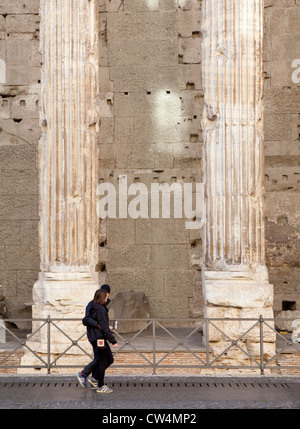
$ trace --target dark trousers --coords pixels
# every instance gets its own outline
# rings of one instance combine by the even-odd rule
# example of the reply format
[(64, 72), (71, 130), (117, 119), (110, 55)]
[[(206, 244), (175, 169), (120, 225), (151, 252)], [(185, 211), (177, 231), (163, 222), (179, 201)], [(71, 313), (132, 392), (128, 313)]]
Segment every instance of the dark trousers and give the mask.
[[(94, 360), (87, 366), (95, 365), (92, 370), (93, 376), (98, 382), (98, 386), (101, 387), (104, 385), (104, 381), (105, 371), (114, 361), (114, 359), (109, 345), (106, 340), (105, 343), (106, 347), (103, 349), (97, 348), (97, 341), (92, 341), (91, 343), (93, 347), (94, 353)], [(85, 375), (85, 368), (83, 371), (83, 375)]]
[(91, 342), (92, 348), (93, 346), (94, 359), (87, 365), (86, 365), (82, 371), (82, 376), (86, 377), (87, 378), (92, 372), (92, 375), (95, 379), (95, 371), (98, 365), (98, 361), (97, 352), (96, 342)]

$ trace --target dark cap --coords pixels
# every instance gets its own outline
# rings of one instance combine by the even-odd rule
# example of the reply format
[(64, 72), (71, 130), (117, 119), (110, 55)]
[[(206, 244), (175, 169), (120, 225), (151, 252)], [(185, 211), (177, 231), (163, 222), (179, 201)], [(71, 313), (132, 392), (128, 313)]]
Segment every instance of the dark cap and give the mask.
[(107, 291), (105, 292), (110, 293), (110, 286), (107, 284), (103, 284), (101, 287), (101, 289)]

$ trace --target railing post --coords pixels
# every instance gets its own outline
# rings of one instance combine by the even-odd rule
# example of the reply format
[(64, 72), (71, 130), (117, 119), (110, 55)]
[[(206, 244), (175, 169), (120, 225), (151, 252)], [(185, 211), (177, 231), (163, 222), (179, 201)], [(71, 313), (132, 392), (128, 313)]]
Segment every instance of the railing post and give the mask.
[(205, 331), (206, 333), (205, 332), (206, 348), (206, 355), (207, 365), (209, 365), (209, 319), (206, 318), (205, 321), (206, 319), (205, 326)]
[(261, 314), (259, 319), (260, 325), (260, 365), (261, 375), (264, 375), (264, 366), (263, 349), (263, 317)]
[(156, 320), (152, 319), (152, 323), (153, 339), (153, 375), (157, 374), (156, 373), (156, 334), (155, 325), (155, 321)]
[(50, 321), (51, 323), (50, 315), (48, 315), (47, 320), (47, 373), (50, 374), (51, 365), (50, 360)]

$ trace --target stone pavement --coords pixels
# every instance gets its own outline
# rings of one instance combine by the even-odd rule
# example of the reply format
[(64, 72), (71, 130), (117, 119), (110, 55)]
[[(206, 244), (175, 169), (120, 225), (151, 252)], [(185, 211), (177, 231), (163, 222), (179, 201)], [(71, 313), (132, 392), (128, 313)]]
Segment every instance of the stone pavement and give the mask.
[(169, 376), (107, 376), (106, 382), (115, 391), (111, 394), (98, 394), (90, 388), (82, 388), (75, 377), (51, 375), (52, 376), (0, 376), (0, 409), (91, 409), (102, 410), (102, 414), (116, 413), (116, 410), (127, 410), (129, 415), (136, 410), (171, 410), (181, 413), (188, 410), (211, 409), (300, 409), (300, 378), (279, 376), (271, 377), (264, 376), (258, 377), (251, 377), (241, 376), (235, 377), (191, 376), (187, 377)]

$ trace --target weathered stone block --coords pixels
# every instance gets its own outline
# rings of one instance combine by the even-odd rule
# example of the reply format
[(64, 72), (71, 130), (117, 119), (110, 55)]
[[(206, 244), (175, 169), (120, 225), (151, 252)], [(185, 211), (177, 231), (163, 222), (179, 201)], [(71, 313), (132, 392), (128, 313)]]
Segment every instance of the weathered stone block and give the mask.
[(292, 118), (290, 114), (273, 113), (266, 111), (265, 114), (265, 137), (266, 141), (270, 140), (277, 141), (291, 140), (292, 134), (292, 126), (291, 128)]
[[(150, 300), (151, 308), (151, 313), (158, 316), (156, 318), (168, 319), (172, 319), (172, 323), (173, 325), (177, 323), (180, 327), (184, 322), (180, 319), (186, 319), (189, 314), (189, 302), (188, 297), (183, 295), (180, 301), (180, 305), (178, 302), (178, 298), (176, 297), (170, 296), (166, 299), (160, 296), (154, 297)], [(175, 317), (176, 321), (173, 321)]]
[(149, 246), (143, 245), (123, 245), (115, 246), (117, 245), (112, 245), (108, 247), (107, 265), (112, 269), (122, 269), (130, 267), (131, 268), (136, 268), (142, 266), (145, 268), (148, 267), (150, 259), (150, 250)]
[(293, 332), (293, 328), (292, 326), (295, 320), (300, 319), (300, 310), (296, 310), (292, 311), (290, 310), (286, 310), (288, 311), (283, 311), (278, 314), (276, 318), (276, 323), (277, 327), (281, 330), (286, 330), (289, 332)]
[(177, 5), (177, 0), (159, 0), (159, 10), (177, 10), (178, 4)]
[[(0, 283), (0, 302), (4, 302), (5, 298), (4, 292), (3, 285)], [(0, 278), (0, 282), (1, 282), (1, 276)]]
[(0, 245), (0, 270), (4, 270), (4, 249), (5, 249), (3, 245)]
[(6, 343), (6, 334), (5, 323), (4, 321), (0, 319), (0, 343)]
[[(112, 300), (114, 296), (120, 292), (123, 292), (127, 290), (133, 290), (140, 291), (140, 285), (137, 279), (139, 272), (137, 269), (133, 269), (129, 268), (121, 270), (116, 269), (112, 269), (108, 266), (107, 276), (107, 280), (110, 285), (114, 285), (111, 294)], [(142, 290), (147, 294), (147, 288)]]
[(114, 122), (112, 118), (101, 118), (100, 130), (100, 134), (99, 141), (102, 143), (113, 143), (114, 139)]
[[(12, 119), (2, 120), (0, 119), (0, 146), (11, 145), (24, 145), (24, 143), (28, 143), (30, 145), (36, 146), (41, 134), (41, 130), (37, 119), (24, 119), (20, 122)], [(26, 166), (26, 160), (25, 163)]]
[(20, 237), (21, 230), (21, 226), (19, 221), (11, 220), (1, 220), (0, 225), (0, 243), (5, 246), (21, 244)]
[(299, 193), (295, 192), (291, 193), (281, 192), (268, 192), (266, 195), (266, 216), (269, 221), (277, 222), (277, 219), (282, 216), (288, 217), (288, 222), (290, 226), (296, 227), (300, 225), (300, 215), (298, 210), (295, 210), (295, 207), (298, 207), (300, 203), (300, 197)]
[(0, 218), (5, 219), (38, 219), (38, 198), (36, 194), (36, 199), (33, 195), (23, 194), (16, 195), (11, 193), (5, 195), (1, 195), (0, 202)]
[(289, 62), (281, 59), (282, 60), (276, 60), (272, 61), (270, 69), (271, 69), (271, 87), (280, 87), (289, 85), (291, 80), (291, 70)]
[(16, 280), (16, 284), (18, 292), (18, 295), (23, 298), (20, 301), (20, 306), (24, 305), (29, 307), (32, 303), (33, 305), (32, 292), (32, 288), (38, 278), (38, 267), (35, 269), (30, 269), (30, 267), (26, 267), (28, 268), (20, 270), (17, 271)]
[(178, 33), (180, 37), (186, 38), (191, 37), (194, 33), (194, 37), (199, 36), (199, 35), (201, 28), (201, 12), (200, 10), (198, 11), (189, 11), (181, 12), (183, 11), (178, 12)]
[(30, 43), (29, 61), (29, 65), (32, 67), (38, 67), (41, 73), (42, 56), (41, 55), (39, 51), (39, 44), (40, 44), (39, 40), (31, 40)]
[[(12, 105), (11, 99), (6, 99), (0, 98), (0, 104), (2, 108), (1, 109), (0, 114), (0, 118), (3, 119), (7, 119), (11, 117), (11, 103)], [(1, 81), (1, 76), (0, 79)]]
[(99, 70), (99, 89), (100, 93), (103, 92), (112, 92), (113, 90), (113, 83), (110, 79), (110, 69), (111, 68), (102, 66)]
[(7, 71), (6, 76), (7, 76), (6, 80), (6, 84), (11, 85), (27, 85), (29, 84), (30, 76), (30, 70), (27, 65), (23, 67), (19, 66), (7, 66)]
[(289, 33), (291, 34), (287, 34), (286, 39), (285, 37), (283, 46), (284, 54), (284, 58), (288, 59), (288, 60), (292, 61), (295, 59), (299, 58), (300, 42), (300, 41), (299, 37), (295, 36), (296, 35)]
[(176, 130), (175, 125), (176, 123), (173, 117), (170, 117), (169, 115), (163, 119), (164, 123), (164, 127), (161, 127), (161, 122), (154, 117), (146, 118), (141, 120), (141, 118), (134, 118), (134, 141), (137, 143), (142, 142), (144, 145), (148, 143), (165, 142), (173, 142), (175, 137)]
[[(135, 44), (139, 40), (158, 40), (162, 41), (166, 39), (177, 39), (176, 12), (166, 12), (162, 14), (155, 14), (151, 12), (146, 12), (142, 13), (109, 14), (108, 15), (107, 19), (108, 27), (108, 40), (121, 39), (124, 41), (129, 42), (134, 38)], [(135, 50), (139, 50), (138, 45), (135, 45)]]
[(24, 245), (34, 245), (38, 246), (39, 242), (38, 241), (39, 236), (38, 235), (38, 227), (39, 221), (37, 220), (28, 220), (24, 219), (26, 220), (21, 220), (20, 224), (21, 228), (20, 239), (21, 237), (21, 243)]
[(189, 120), (194, 117), (195, 110), (201, 110), (203, 106), (203, 101), (200, 93), (195, 91), (184, 91), (186, 92), (169, 90), (166, 87), (166, 90), (142, 92), (143, 93), (134, 93), (116, 94), (115, 101), (115, 113), (117, 117), (134, 117), (142, 123), (142, 118), (147, 118), (151, 117), (158, 127), (162, 127), (163, 122), (168, 121), (172, 118), (175, 127), (180, 116), (190, 116)]
[[(130, 287), (132, 289), (139, 292), (144, 292), (149, 299), (152, 309), (152, 302), (158, 300), (162, 300), (165, 295), (165, 275), (166, 273), (162, 270), (158, 270), (157, 266), (151, 265), (147, 268), (140, 268), (135, 270), (134, 275)], [(152, 316), (159, 317), (159, 313), (153, 313), (151, 309)]]
[(14, 33), (34, 33), (38, 28), (39, 30), (39, 18), (38, 14), (20, 14), (16, 15), (12, 14), (8, 14), (6, 20), (6, 30), (9, 34)]
[[(111, 320), (126, 319), (148, 319), (150, 315), (150, 309), (149, 302), (147, 298), (143, 292), (127, 291), (129, 292), (121, 292), (116, 295), (113, 300), (109, 308), (109, 316)], [(118, 325), (117, 332), (122, 333), (126, 333), (139, 331), (147, 326), (147, 321), (131, 321), (118, 321)]]
[(129, 147), (127, 164), (128, 168), (136, 168), (137, 164), (140, 168), (149, 169), (153, 169), (155, 166), (155, 153), (152, 145), (134, 144)]
[[(266, 166), (265, 169), (266, 178), (267, 178), (265, 185), (266, 187), (266, 191), (271, 191), (276, 192), (285, 191), (294, 192), (299, 190), (300, 186), (298, 181), (300, 172), (297, 165), (290, 167), (287, 166), (288, 162), (288, 157), (285, 157), (286, 167)], [(298, 163), (297, 157), (291, 157), (292, 162)], [(276, 159), (274, 156), (274, 160), (276, 163)]]
[(112, 106), (114, 101), (114, 97), (113, 93), (102, 93), (101, 95), (100, 93), (99, 104), (99, 112), (101, 117), (104, 118), (112, 118), (113, 116)]
[(131, 66), (133, 67), (141, 65), (142, 66), (146, 64), (148, 69), (158, 65), (167, 65), (172, 64), (176, 65), (178, 61), (178, 50), (177, 46), (178, 44), (177, 39), (173, 40), (144, 40), (136, 39), (135, 41), (136, 49), (133, 51), (127, 40), (114, 39), (108, 42), (108, 46), (110, 53), (110, 66)]
[(36, 152), (34, 148), (30, 146), (26, 145), (12, 145), (8, 146), (0, 146), (0, 168), (10, 169), (14, 170), (23, 169), (21, 170), (34, 169), (35, 167), (35, 162)]
[[(272, 141), (267, 141), (265, 145), (265, 156), (267, 157), (282, 156), (285, 161), (286, 156), (293, 157), (291, 158), (298, 157), (300, 154), (300, 149), (298, 141), (286, 141), (282, 142)], [(294, 140), (297, 140), (299, 136), (295, 136)], [(294, 126), (296, 132), (297, 125), (295, 124)]]
[(204, 273), (205, 279), (204, 292), (204, 296), (207, 306), (228, 307), (244, 308), (245, 307), (254, 309), (272, 307), (273, 303), (273, 285), (269, 284), (263, 269), (262, 271), (254, 275), (249, 272), (221, 272), (207, 271)]
[(287, 27), (289, 32), (295, 35), (300, 33), (300, 28), (299, 24), (300, 20), (300, 12), (299, 8), (297, 8), (293, 7), (295, 8), (287, 9)]
[(30, 330), (32, 327), (32, 323), (30, 320), (26, 320), (22, 321), (18, 319), (32, 319), (32, 307), (28, 305), (21, 305), (19, 308), (11, 312), (10, 317), (12, 319), (17, 319), (12, 322), (19, 328), (17, 329), (23, 329)]
[(200, 64), (201, 62), (201, 39), (199, 38), (183, 38), (179, 39), (179, 53), (182, 54), (182, 63), (187, 64)]
[(173, 166), (173, 144), (171, 143), (160, 143), (153, 145), (154, 155), (154, 167), (155, 169), (159, 169), (172, 168)]
[(292, 336), (292, 342), (295, 343), (300, 343), (300, 319), (297, 319), (292, 322), (292, 331), (293, 329)]
[(283, 114), (296, 113), (300, 111), (300, 88), (273, 88), (265, 91), (264, 102), (264, 106), (266, 111), (279, 112)]
[(39, 98), (38, 94), (31, 94), (29, 95), (23, 95), (15, 97), (12, 103), (12, 117), (16, 119), (30, 118), (34, 118), (38, 119), (39, 117), (38, 102)]
[(114, 88), (115, 92), (136, 92), (161, 90), (161, 88), (168, 88), (169, 90), (176, 89), (178, 85), (178, 72), (176, 64), (169, 65), (161, 64), (159, 68), (161, 73), (157, 74), (156, 67), (150, 67), (146, 65), (114, 66), (111, 67), (111, 78), (114, 82)]
[(120, 169), (127, 169), (128, 167), (129, 146), (129, 145), (122, 143), (123, 144), (118, 144), (116, 147), (116, 167)]
[(183, 297), (187, 298), (189, 297), (193, 297), (194, 282), (195, 272), (192, 270), (179, 270), (175, 268), (171, 271), (165, 274), (165, 294), (164, 292), (165, 297), (172, 297), (172, 299), (180, 301)]
[(13, 2), (10, 0), (1, 0), (0, 11), (1, 14), (19, 14), (36, 13), (36, 15), (39, 11), (40, 0), (14, 0)]
[(108, 245), (112, 244), (116, 245), (117, 244), (134, 244), (135, 240), (135, 221), (130, 219), (108, 219), (107, 224), (107, 239)]
[[(247, 308), (245, 307), (242, 309), (230, 307), (226, 308), (218, 307), (206, 307), (206, 316), (208, 319), (212, 319), (208, 324), (208, 332), (210, 342), (220, 342), (220, 347), (223, 342), (223, 351), (226, 347), (224, 342), (236, 340), (241, 337), (239, 344), (247, 343), (247, 345), (260, 342), (260, 328), (258, 322), (261, 314), (265, 320), (268, 318), (273, 319), (273, 315), (272, 308)], [(268, 321), (269, 326), (263, 324), (264, 342), (275, 342), (276, 334), (272, 326), (272, 322)]]
[[(186, 244), (190, 241), (188, 240), (189, 234), (185, 227), (185, 221), (180, 219), (176, 220), (172, 219), (140, 219), (135, 223), (136, 231), (135, 235), (137, 244), (166, 244), (164, 243), (173, 244)], [(171, 211), (173, 209), (171, 206)]]
[(124, 11), (127, 12), (139, 12), (158, 11), (159, 5), (159, 0), (132, 0), (129, 2), (125, 2), (124, 7)]
[[(202, 90), (201, 66), (202, 65), (196, 64), (184, 64), (180, 63), (179, 66), (179, 88), (182, 90), (192, 91), (197, 90)], [(202, 116), (202, 111), (201, 109), (201, 114), (199, 110), (199, 112)]]
[(133, 142), (134, 134), (134, 119), (129, 117), (125, 118), (115, 118), (115, 129), (114, 133), (115, 141), (116, 144), (126, 144), (131, 143)]
[(15, 194), (28, 194), (38, 194), (38, 176), (36, 170), (2, 170), (0, 175), (1, 179), (1, 187), (0, 194), (5, 194), (9, 195), (13, 192)]
[(37, 246), (24, 246), (7, 246), (5, 249), (4, 263), (6, 268), (25, 270), (32, 269), (39, 269), (40, 264), (39, 250)]
[(99, 11), (102, 12), (107, 12), (112, 13), (119, 12), (123, 12), (124, 8), (124, 6), (123, 2), (120, 2), (120, 0), (99, 0), (98, 5), (99, 3)]
[[(1, 300), (0, 298), (0, 319), (4, 317), (7, 310), (6, 305), (5, 299)], [(1, 295), (0, 297), (1, 299)]]
[[(29, 63), (29, 59), (31, 55), (31, 50), (30, 43), (25, 40), (17, 40), (13, 39), (7, 41), (7, 67), (17, 67), (21, 69), (25, 67), (28, 67)], [(8, 76), (9, 78), (9, 73)]]
[(190, 263), (189, 254), (190, 246), (185, 244), (181, 245), (167, 245), (163, 245), (151, 246), (151, 262), (153, 266), (157, 267), (157, 269), (190, 269)]
[(267, 29), (268, 33), (277, 34), (285, 34), (287, 29), (287, 13), (286, 9), (282, 7), (283, 8), (269, 8), (269, 10), (266, 10), (266, 19)]

